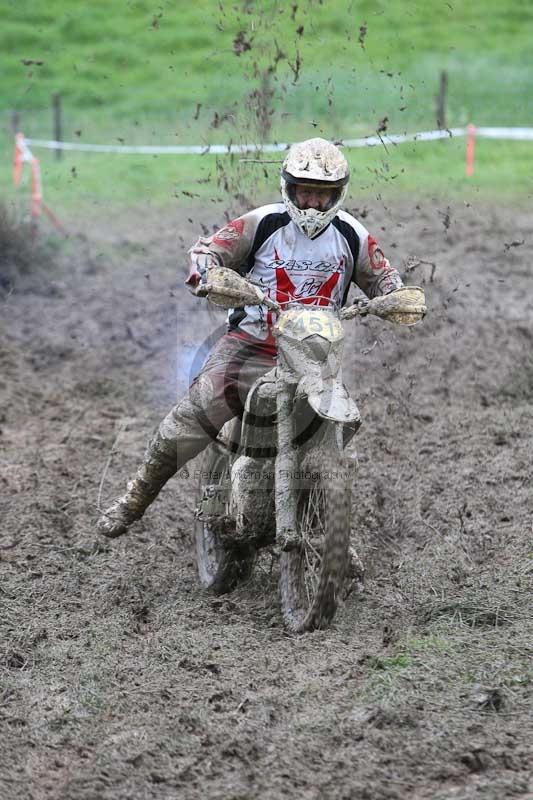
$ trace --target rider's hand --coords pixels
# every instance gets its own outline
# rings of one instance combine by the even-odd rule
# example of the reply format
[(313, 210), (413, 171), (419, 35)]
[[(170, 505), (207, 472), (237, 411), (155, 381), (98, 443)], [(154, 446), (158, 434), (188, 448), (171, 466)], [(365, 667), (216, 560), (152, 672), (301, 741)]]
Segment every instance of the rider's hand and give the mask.
[(202, 281), (202, 276), (197, 272), (191, 272), (186, 281), (185, 280), (185, 284), (191, 293), (198, 297), (203, 297), (207, 295), (206, 286), (205, 282)]
[(195, 249), (190, 250), (191, 260), (191, 270), (185, 284), (191, 293), (198, 297), (205, 297), (207, 294), (206, 286), (208, 273), (209, 269), (220, 266), (218, 259), (210, 253)]

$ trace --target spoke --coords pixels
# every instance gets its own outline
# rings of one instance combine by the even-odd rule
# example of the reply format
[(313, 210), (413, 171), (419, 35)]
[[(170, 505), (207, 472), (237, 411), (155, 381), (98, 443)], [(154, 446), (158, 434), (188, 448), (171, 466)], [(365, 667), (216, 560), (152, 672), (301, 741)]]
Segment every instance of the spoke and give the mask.
[(308, 539), (307, 539), (304, 547), (305, 557), (308, 569), (307, 577), (315, 588), (318, 580), (318, 576), (317, 572), (320, 566), (321, 557)]
[[(306, 590), (307, 596), (308, 605), (312, 604), (311, 603), (310, 589), (309, 582), (306, 578), (308, 572), (304, 572), (304, 585)], [(308, 558), (307, 554), (307, 550), (304, 550), (306, 561), (308, 562), (308, 566), (310, 567)]]
[(313, 575), (316, 574), (315, 564), (316, 564), (317, 559), (313, 559), (313, 561), (310, 557), (310, 548), (305, 547), (307, 548), (304, 548), (305, 555), (308, 566)]
[(315, 491), (311, 489), (310, 495), (311, 501), (313, 505), (313, 518), (316, 524), (320, 529), (323, 534), (323, 522), (321, 516), (321, 511), (324, 512), (323, 491), (321, 490)]
[(313, 545), (311, 540), (307, 538), (306, 541), (307, 546), (313, 553), (317, 559), (321, 559), (322, 555)]
[(310, 608), (314, 600), (319, 583), (323, 555), (317, 547), (317, 543), (323, 541), (325, 537), (325, 526), (323, 518), (325, 511), (325, 500), (324, 489), (319, 485), (313, 484), (309, 490), (300, 496), (299, 509), (299, 530), (301, 542), (300, 578), (303, 584), (301, 589), (303, 602), (307, 601), (307, 607)]
[(306, 560), (308, 565), (308, 569), (305, 573), (304, 581), (308, 598), (308, 604), (311, 605), (310, 589), (314, 591), (316, 587), (317, 581), (316, 573), (312, 566), (310, 562), (306, 550)]

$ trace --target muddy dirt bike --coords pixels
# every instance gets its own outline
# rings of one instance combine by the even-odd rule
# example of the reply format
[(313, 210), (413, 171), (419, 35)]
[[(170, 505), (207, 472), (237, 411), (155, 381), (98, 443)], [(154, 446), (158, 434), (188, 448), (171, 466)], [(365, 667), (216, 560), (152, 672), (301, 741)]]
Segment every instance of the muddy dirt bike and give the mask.
[(296, 299), (280, 304), (265, 296), (261, 289), (230, 270), (222, 268), (211, 270), (204, 292), (215, 305), (232, 308), (263, 304), (278, 318), (272, 330), (277, 340), (278, 364), (255, 382), (248, 394), (242, 418), (229, 421), (203, 455), (197, 498), (195, 537), (199, 573), (202, 585), (218, 594), (228, 592), (250, 576), (258, 550), (273, 545), (280, 554), (280, 597), (284, 623), (291, 632), (303, 632), (327, 626), (334, 617), (353, 556), (350, 546), (350, 512), (354, 467), (343, 450), (360, 425), (359, 411), (339, 378), (344, 334), (341, 321), (368, 314), (407, 324), (419, 322), (425, 311), (423, 290), (409, 286), (390, 295), (361, 302), (344, 309), (338, 308), (328, 298), (313, 298), (316, 304), (302, 303)]

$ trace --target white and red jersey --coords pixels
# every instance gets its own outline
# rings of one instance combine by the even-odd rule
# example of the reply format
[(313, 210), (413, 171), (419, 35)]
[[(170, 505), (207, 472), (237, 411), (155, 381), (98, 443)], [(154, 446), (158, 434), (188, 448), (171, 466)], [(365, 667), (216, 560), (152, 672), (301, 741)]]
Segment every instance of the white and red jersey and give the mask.
[[(192, 267), (187, 283), (194, 285), (203, 280), (209, 267), (219, 265), (234, 269), (258, 285), (271, 297), (281, 302), (294, 298), (301, 302), (324, 306), (330, 299), (339, 305), (345, 304), (351, 283), (355, 283), (369, 298), (385, 294), (403, 285), (400, 275), (389, 263), (375, 240), (361, 223), (350, 214), (341, 210), (328, 226), (313, 239), (306, 237), (290, 218), (282, 202), (258, 208), (230, 222), (211, 236), (200, 238), (191, 250)], [(230, 310), (228, 317), (229, 328), (265, 342), (271, 341), (272, 314), (265, 306), (248, 306), (243, 309)]]

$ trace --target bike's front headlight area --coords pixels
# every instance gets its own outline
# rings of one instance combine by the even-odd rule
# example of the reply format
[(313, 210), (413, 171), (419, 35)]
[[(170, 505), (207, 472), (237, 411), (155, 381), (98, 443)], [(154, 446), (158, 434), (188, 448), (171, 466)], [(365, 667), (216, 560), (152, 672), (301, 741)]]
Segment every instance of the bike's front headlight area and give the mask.
[(342, 350), (342, 341), (331, 341), (317, 334), (312, 334), (304, 339), (296, 340), (286, 337), (279, 341), (279, 345), (281, 359), (289, 368), (292, 372), (301, 377), (314, 374), (323, 378), (329, 375), (333, 376), (337, 374), (340, 368), (340, 362)]
[(322, 361), (326, 361), (333, 347), (333, 343), (326, 338), (323, 337), (318, 334), (314, 334), (303, 340), (302, 344), (304, 349), (306, 349), (315, 360), (320, 362)]
[(321, 379), (327, 376), (335, 376), (339, 370), (342, 351), (343, 332), (341, 323), (336, 312), (317, 307), (304, 307), (300, 306), (283, 310), (273, 332), (277, 339), (281, 364), (285, 366), (299, 378), (312, 375)]

